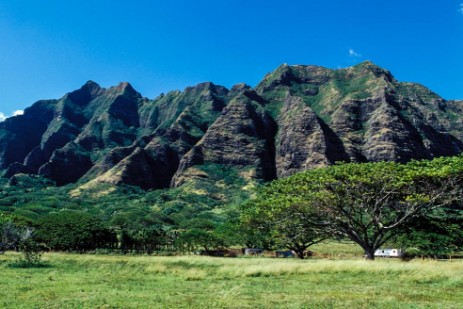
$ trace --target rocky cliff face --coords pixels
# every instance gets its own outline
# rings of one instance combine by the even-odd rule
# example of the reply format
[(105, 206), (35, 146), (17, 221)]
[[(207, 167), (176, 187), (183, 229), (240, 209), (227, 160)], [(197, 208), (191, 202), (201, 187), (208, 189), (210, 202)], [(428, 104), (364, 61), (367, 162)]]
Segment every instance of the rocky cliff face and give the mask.
[(209, 163), (236, 167), (238, 169), (248, 169), (252, 177), (265, 180), (275, 179), (274, 148), (273, 140), (276, 130), (276, 126), (272, 118), (267, 114), (262, 106), (247, 96), (247, 91), (235, 97), (223, 110), (222, 113), (210, 127), (201, 139), (182, 158), (179, 168), (172, 181), (172, 186), (177, 186), (183, 183), (188, 174), (188, 169), (194, 166)]
[(230, 89), (207, 82), (181, 91), (174, 91), (152, 100), (143, 97), (127, 82), (105, 90), (93, 82), (88, 82), (81, 88), (57, 100), (39, 101), (25, 111), (24, 115), (10, 118), (0, 124), (0, 169), (5, 178), (20, 173), (36, 174), (52, 179), (59, 185), (92, 181), (140, 186), (145, 189), (179, 186), (191, 179), (209, 177), (216, 168), (233, 168), (246, 179), (269, 180), (290, 175), (302, 170), (324, 166), (340, 161), (360, 162), (390, 160), (404, 162), (409, 160), (460, 154), (463, 150), (463, 102), (445, 100), (421, 85), (399, 82), (387, 71), (368, 61), (345, 69), (333, 70), (315, 66), (281, 66), (267, 76), (254, 88), (241, 84)]

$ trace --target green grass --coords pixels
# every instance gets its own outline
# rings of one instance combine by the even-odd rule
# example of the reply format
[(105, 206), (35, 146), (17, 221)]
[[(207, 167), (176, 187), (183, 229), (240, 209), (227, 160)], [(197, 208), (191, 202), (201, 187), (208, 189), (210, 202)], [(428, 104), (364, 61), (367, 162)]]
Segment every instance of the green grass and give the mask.
[(240, 258), (232, 259), (188, 256), (176, 257), (74, 255), (66, 254), (45, 254), (44, 259), (50, 266), (46, 268), (24, 269), (9, 266), (18, 256), (11, 253), (0, 256), (0, 307), (5, 308), (373, 308), (461, 308), (463, 304), (463, 261), (445, 261), (417, 260), (409, 262), (397, 260), (379, 260), (371, 262), (356, 258), (345, 260), (312, 259), (308, 260), (261, 258)]

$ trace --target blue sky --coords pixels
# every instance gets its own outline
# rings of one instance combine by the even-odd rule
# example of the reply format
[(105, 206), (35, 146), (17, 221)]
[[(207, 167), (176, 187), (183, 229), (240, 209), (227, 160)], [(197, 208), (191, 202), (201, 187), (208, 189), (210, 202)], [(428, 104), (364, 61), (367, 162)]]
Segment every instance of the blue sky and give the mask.
[(456, 1), (414, 0), (405, 1), (347, 0), (296, 0), (276, 1), (268, 0), (176, 1), (136, 0), (130, 1), (110, 0), (52, 0), (46, 1), (0, 0), (0, 119), (26, 107), (40, 99), (59, 98), (67, 92), (78, 88), (88, 80), (94, 80), (105, 88), (127, 80), (145, 96), (152, 98), (161, 93), (208, 81), (229, 87), (242, 81), (253, 86), (281, 63), (296, 64), (313, 64), (334, 68), (350, 66), (367, 59), (390, 70), (399, 80), (422, 83), (447, 99), (463, 99), (463, 0)]

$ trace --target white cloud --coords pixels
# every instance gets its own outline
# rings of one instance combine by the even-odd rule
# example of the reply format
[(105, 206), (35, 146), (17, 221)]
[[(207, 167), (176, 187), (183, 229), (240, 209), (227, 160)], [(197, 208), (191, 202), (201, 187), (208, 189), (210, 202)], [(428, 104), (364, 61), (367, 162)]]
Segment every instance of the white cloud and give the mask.
[(458, 11), (463, 14), (463, 2), (462, 4), (461, 2), (460, 7)]
[(352, 57), (361, 57), (361, 54), (357, 53), (354, 49), (350, 48), (352, 49), (349, 49), (349, 56)]
[(24, 111), (22, 110), (17, 110), (13, 112), (11, 116), (8, 116), (1, 112), (0, 113), (0, 122), (2, 122), (6, 119), (10, 117), (22, 115), (24, 114)]

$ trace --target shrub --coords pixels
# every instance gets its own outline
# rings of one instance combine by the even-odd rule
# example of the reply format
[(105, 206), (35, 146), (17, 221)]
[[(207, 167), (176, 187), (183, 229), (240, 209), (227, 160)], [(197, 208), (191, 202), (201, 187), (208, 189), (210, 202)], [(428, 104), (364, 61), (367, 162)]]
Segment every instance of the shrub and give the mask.
[(19, 248), (22, 254), (11, 266), (23, 268), (36, 267), (42, 267), (46, 265), (41, 261), (42, 255), (42, 250), (40, 245), (34, 240), (31, 237), (23, 240), (19, 243)]

